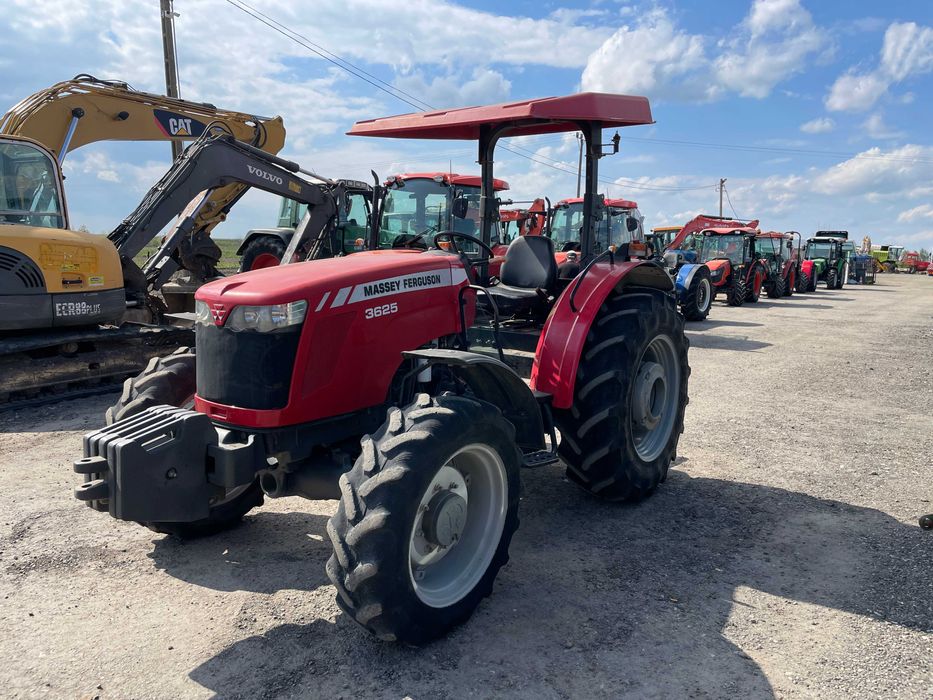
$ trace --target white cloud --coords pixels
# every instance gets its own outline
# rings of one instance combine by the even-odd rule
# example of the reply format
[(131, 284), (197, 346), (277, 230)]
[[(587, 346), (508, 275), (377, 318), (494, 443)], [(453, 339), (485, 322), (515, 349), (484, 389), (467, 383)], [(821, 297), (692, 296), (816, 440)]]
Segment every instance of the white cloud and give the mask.
[(885, 33), (878, 66), (875, 70), (865, 73), (851, 69), (839, 77), (831, 87), (825, 102), (828, 109), (835, 111), (864, 111), (870, 108), (885, 94), (892, 85), (902, 82), (910, 77), (933, 71), (933, 28), (918, 25), (913, 22), (890, 24)]
[(689, 34), (675, 27), (665, 10), (659, 8), (651, 11), (634, 26), (625, 25), (616, 30), (589, 58), (582, 75), (583, 90), (646, 94), (652, 97), (699, 98), (709, 94), (705, 82), (697, 79), (697, 74), (708, 65), (703, 46), (704, 42), (702, 36)]
[(421, 70), (396, 79), (395, 84), (402, 89), (437, 107), (453, 107), (501, 102), (508, 99), (512, 83), (497, 71), (486, 68), (475, 68), (470, 79), (465, 79), (460, 73), (437, 77), (427, 80)]
[(911, 190), (917, 183), (933, 180), (933, 147), (910, 144), (889, 150), (874, 147), (830, 168), (813, 179), (812, 184), (815, 191), (825, 195), (880, 194), (902, 194)]
[[(776, 85), (804, 69), (809, 58), (826, 51), (829, 44), (825, 32), (815, 25), (809, 12), (801, 6), (799, 0), (755, 0), (743, 22), (732, 30), (729, 39), (716, 42), (705, 34), (691, 34), (675, 24), (665, 9), (657, 7), (644, 14), (635, 24), (621, 26), (590, 56), (582, 75), (583, 89), (645, 94), (653, 98), (693, 101), (713, 100), (729, 92), (760, 99), (768, 96)], [(719, 56), (707, 54), (707, 47), (719, 52)]]
[(828, 43), (825, 33), (815, 25), (809, 12), (801, 6), (799, 0), (755, 0), (743, 24), (745, 31), (739, 34), (733, 44), (735, 48), (721, 55), (714, 63), (720, 85), (745, 97), (763, 98), (768, 96), (776, 85), (804, 68), (808, 58), (826, 48)]
[(904, 132), (893, 129), (885, 124), (882, 113), (878, 112), (871, 115), (862, 125), (870, 137), (883, 140), (900, 138), (906, 135)]
[(801, 124), (799, 128), (802, 132), (810, 134), (819, 134), (831, 132), (835, 127), (835, 122), (831, 118), (825, 117), (823, 118), (817, 118)]
[(929, 204), (923, 204), (900, 213), (897, 218), (898, 222), (910, 223), (922, 219), (933, 219), (933, 207)]

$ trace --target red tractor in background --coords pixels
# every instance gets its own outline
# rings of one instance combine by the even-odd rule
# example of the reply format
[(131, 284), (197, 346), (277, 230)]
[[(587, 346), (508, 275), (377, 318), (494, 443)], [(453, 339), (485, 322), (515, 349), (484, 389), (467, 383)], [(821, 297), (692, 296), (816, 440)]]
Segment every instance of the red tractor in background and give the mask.
[[(520, 467), (565, 463), (567, 478), (595, 496), (615, 502), (647, 498), (664, 480), (677, 450), (687, 401), (688, 345), (669, 275), (654, 262), (632, 257), (627, 246), (596, 252), (601, 197), (596, 193), (603, 128), (653, 123), (647, 98), (582, 92), (572, 96), (415, 114), (358, 122), (349, 133), (362, 136), (477, 140), (482, 169), (479, 236), (453, 230), (433, 232), (428, 250), (417, 249), (418, 233), (395, 248), (257, 270), (209, 283), (197, 291), (196, 349), (155, 360), (139, 378), (129, 380), (118, 403), (108, 412), (108, 426), (87, 435), (75, 469), (86, 481), (74, 494), (96, 510), (164, 532), (193, 537), (231, 527), (268, 495), (340, 500), (326, 528), (334, 550), (326, 566), (344, 612), (381, 639), (423, 644), (465, 621), (491, 589), (518, 524)], [(500, 137), (583, 131), (586, 163), (579, 253), (582, 269), (573, 279), (559, 279), (553, 241), (545, 236), (519, 236), (510, 244), (497, 281), (486, 273), (498, 215), (493, 168), (495, 146)], [(456, 197), (454, 215), (464, 219), (469, 203)], [(305, 227), (289, 246), (302, 249), (301, 237), (319, 235)]]
[(918, 272), (922, 273), (927, 272), (931, 264), (929, 260), (924, 260), (921, 256), (919, 252), (904, 252), (898, 262), (898, 269), (903, 268), (910, 274), (914, 274)]
[(759, 230), (751, 227), (730, 227), (706, 228), (699, 233), (699, 262), (704, 263), (710, 270), (710, 280), (713, 287), (713, 299), (720, 293), (725, 294), (727, 303), (731, 306), (740, 306), (746, 302), (753, 303), (758, 301), (763, 286), (768, 275), (766, 261), (760, 258), (756, 249), (756, 242)]
[(799, 247), (794, 247), (794, 236), (801, 236), (796, 232), (785, 232), (770, 231), (759, 232), (756, 238), (756, 253), (765, 264), (767, 271), (764, 287), (769, 298), (779, 298), (792, 295), (796, 288), (799, 275), (798, 271), (800, 266)]

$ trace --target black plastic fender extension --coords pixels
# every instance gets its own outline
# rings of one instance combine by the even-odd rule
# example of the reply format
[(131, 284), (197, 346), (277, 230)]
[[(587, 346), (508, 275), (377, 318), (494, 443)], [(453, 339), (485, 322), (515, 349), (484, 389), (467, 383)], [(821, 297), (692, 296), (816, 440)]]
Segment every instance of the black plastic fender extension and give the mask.
[(105, 512), (118, 519), (141, 522), (191, 522), (208, 517), (211, 498), (223, 495), (226, 490), (252, 482), (257, 470), (267, 467), (262, 441), (250, 434), (244, 442), (225, 443), (231, 432), (215, 427), (207, 415), (193, 411), (165, 406), (157, 406), (88, 434), (84, 438), (84, 457), (74, 463), (74, 471), (85, 476), (85, 482), (75, 489), (74, 496), (94, 509)]

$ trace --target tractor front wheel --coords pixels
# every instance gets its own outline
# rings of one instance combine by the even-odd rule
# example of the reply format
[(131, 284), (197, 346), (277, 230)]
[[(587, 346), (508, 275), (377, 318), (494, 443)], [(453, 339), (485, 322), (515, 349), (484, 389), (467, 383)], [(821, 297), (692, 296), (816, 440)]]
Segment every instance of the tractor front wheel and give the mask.
[(784, 277), (779, 275), (768, 288), (767, 293), (769, 298), (780, 298), (786, 295), (786, 283)]
[(710, 281), (710, 274), (707, 266), (701, 266), (695, 271), (690, 285), (680, 303), (680, 310), (686, 320), (691, 321), (702, 321), (706, 319), (709, 313), (713, 298), (712, 287)]
[[(107, 425), (139, 413), (153, 406), (166, 405), (185, 407), (192, 405), (196, 388), (196, 356), (193, 349), (182, 347), (169, 355), (152, 359), (144, 371), (137, 376), (126, 380), (120, 400), (106, 411), (105, 420)], [(207, 518), (192, 522), (145, 522), (141, 524), (156, 532), (173, 535), (183, 539), (190, 539), (210, 535), (231, 528), (238, 524), (247, 512), (263, 504), (263, 495), (257, 480), (250, 484), (232, 489), (223, 498), (212, 505)]]
[(637, 501), (650, 495), (665, 478), (676, 451), (683, 425), (689, 370), (687, 355), (689, 343), (684, 333), (684, 320), (662, 291), (644, 288), (631, 288), (625, 293), (606, 299), (586, 339), (577, 372), (572, 407), (555, 411), (554, 417), (561, 436), (559, 453), (567, 468), (568, 478), (595, 495), (610, 501)]
[(838, 273), (836, 268), (832, 268), (827, 271), (826, 281), (826, 285), (827, 289), (836, 289), (838, 282)]
[(247, 245), (243, 252), (240, 263), (239, 272), (244, 272), (278, 266), (285, 254), (286, 246), (284, 242), (275, 236), (263, 235), (252, 239)]
[(797, 281), (797, 291), (800, 293), (806, 293), (810, 291), (810, 279), (809, 275), (805, 272), (801, 271)]
[(406, 409), (389, 408), (386, 423), (374, 434), (361, 439), (362, 451), (351, 470), (340, 478), (341, 501), (326, 528), (334, 548), (325, 570), (338, 591), (337, 603), (352, 618), (380, 639), (418, 645), (427, 643), (467, 620), (483, 598), (489, 596), (498, 571), (507, 561), (510, 541), (518, 526), (521, 455), (515, 443), (515, 430), (494, 404), (449, 394), (433, 398), (422, 393)]
[(746, 300), (747, 292), (747, 286), (744, 279), (737, 277), (733, 273), (733, 286), (727, 293), (727, 304), (731, 306), (742, 306)]

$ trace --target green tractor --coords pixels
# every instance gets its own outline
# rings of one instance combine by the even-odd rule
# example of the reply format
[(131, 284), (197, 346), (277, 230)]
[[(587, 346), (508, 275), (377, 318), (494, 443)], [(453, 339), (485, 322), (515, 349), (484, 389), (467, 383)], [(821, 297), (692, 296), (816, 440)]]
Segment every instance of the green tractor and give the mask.
[[(802, 272), (806, 273), (809, 280), (810, 287), (808, 291), (815, 291), (817, 282), (825, 282), (827, 289), (842, 289), (847, 279), (847, 259), (843, 246), (848, 236), (843, 232), (825, 232), (821, 231), (815, 236), (808, 239), (801, 266)], [(831, 235), (841, 233), (845, 235)]]

